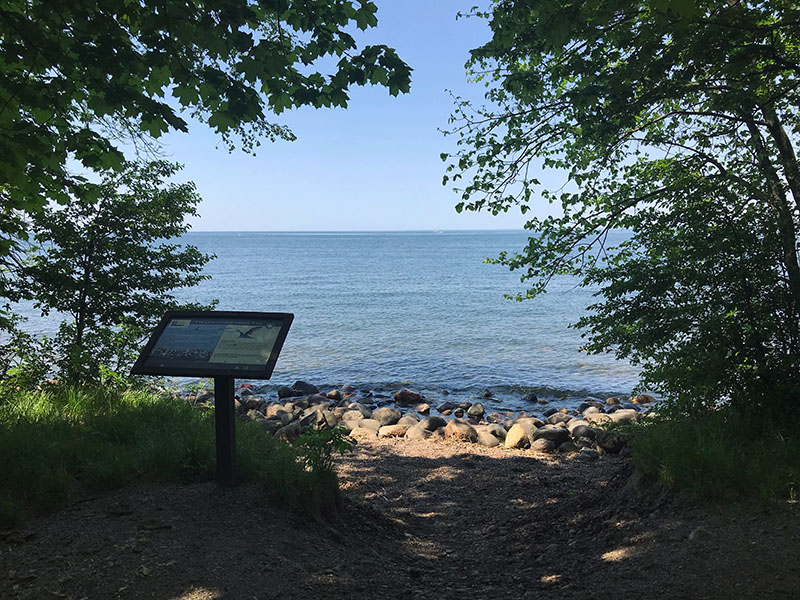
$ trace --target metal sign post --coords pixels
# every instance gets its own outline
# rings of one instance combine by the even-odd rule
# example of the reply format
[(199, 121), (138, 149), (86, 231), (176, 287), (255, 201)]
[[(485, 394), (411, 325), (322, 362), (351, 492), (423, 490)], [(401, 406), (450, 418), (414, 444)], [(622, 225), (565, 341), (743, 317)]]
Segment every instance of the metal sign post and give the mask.
[(170, 375), (214, 378), (217, 482), (220, 486), (229, 487), (235, 484), (235, 403), (234, 390), (235, 378), (269, 379), (273, 371), (294, 316), (288, 313), (234, 312), (214, 311), (170, 311), (164, 316), (131, 370), (132, 375)]
[(214, 378), (215, 418), (216, 448), (216, 467), (217, 481), (220, 486), (229, 487), (234, 486), (235, 433), (234, 377), (219, 376)]

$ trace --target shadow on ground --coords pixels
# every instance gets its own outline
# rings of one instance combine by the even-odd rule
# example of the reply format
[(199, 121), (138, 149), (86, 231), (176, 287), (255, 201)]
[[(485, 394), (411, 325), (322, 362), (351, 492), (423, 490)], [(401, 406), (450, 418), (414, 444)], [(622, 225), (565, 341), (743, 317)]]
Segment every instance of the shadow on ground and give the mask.
[(637, 493), (630, 484), (631, 465), (623, 459), (610, 456), (589, 464), (572, 459), (436, 443), (382, 442), (362, 445), (341, 463), (341, 480), (348, 507), (344, 523), (335, 526), (323, 525), (265, 502), (266, 492), (252, 485), (224, 491), (211, 484), (137, 487), (87, 501), (8, 533), (1, 541), (0, 598), (148, 598), (198, 600), (378, 598), (582, 598), (794, 598), (800, 579), (794, 564), (800, 529), (796, 512), (784, 508), (720, 507), (676, 503), (663, 496)]

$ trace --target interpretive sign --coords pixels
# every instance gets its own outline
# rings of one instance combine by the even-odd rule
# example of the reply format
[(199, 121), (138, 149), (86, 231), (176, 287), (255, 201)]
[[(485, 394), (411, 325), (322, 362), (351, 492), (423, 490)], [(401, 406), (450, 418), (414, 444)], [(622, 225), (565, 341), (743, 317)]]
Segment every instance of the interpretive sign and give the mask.
[(145, 375), (166, 375), (211, 377), (219, 375), (252, 379), (270, 379), (294, 315), (287, 313), (232, 312), (212, 311), (170, 311), (165, 315), (132, 369), (132, 374)]
[(239, 377), (250, 379), (269, 379), (273, 371), (294, 316), (289, 313), (203, 311), (170, 311), (164, 316), (134, 365), (130, 373), (138, 375), (170, 375), (214, 378), (214, 390), (217, 480), (222, 487), (234, 485), (235, 431), (235, 413), (234, 378)]

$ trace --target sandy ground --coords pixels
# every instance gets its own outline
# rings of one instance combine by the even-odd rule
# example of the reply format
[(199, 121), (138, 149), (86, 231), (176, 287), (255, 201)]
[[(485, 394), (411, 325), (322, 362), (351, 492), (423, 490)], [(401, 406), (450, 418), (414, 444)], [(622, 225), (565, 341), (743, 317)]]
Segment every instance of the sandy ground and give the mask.
[(133, 599), (146, 598), (194, 600), (380, 598), (480, 599), (485, 598), (607, 599), (632, 598), (800, 598), (800, 571), (796, 563), (800, 546), (800, 509), (795, 505), (768, 506), (747, 504), (707, 505), (654, 492), (636, 484), (628, 459), (611, 456), (587, 463), (573, 458), (431, 441), (382, 440), (360, 443), (356, 452), (338, 462), (346, 509), (342, 523), (329, 526), (265, 502), (265, 491), (254, 484), (226, 490), (211, 484), (141, 486), (86, 500), (13, 531), (0, 532), (0, 599)]

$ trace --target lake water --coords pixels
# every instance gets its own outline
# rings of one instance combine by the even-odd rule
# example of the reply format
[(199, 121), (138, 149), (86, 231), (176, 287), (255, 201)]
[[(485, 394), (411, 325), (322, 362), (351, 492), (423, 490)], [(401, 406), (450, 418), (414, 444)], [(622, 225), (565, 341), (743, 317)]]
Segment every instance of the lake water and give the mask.
[[(569, 327), (592, 301), (592, 290), (578, 287), (575, 279), (564, 277), (554, 279), (546, 295), (521, 303), (505, 299), (502, 294), (525, 290), (517, 275), (500, 266), (482, 262), (503, 250), (517, 251), (528, 241), (524, 231), (437, 232), (298, 233), (193, 232), (186, 235), (184, 241), (218, 257), (205, 268), (212, 279), (179, 294), (182, 299), (204, 302), (219, 299), (218, 309), (294, 313), (294, 321), (270, 383), (259, 382), (267, 391), (302, 378), (325, 389), (351, 384), (360, 389), (389, 393), (406, 386), (422, 392), (435, 401), (444, 397), (442, 390), (450, 392), (448, 399), (470, 399), (488, 388), (504, 408), (526, 408), (520, 398), (530, 390), (547, 399), (569, 398), (561, 403), (568, 406), (589, 395), (600, 397), (629, 394), (637, 379), (637, 369), (610, 354), (593, 356), (580, 352), (580, 332)], [(30, 329), (48, 333), (58, 325), (54, 318), (43, 321), (31, 313)]]
[(406, 385), (436, 398), (445, 389), (456, 397), (473, 397), (487, 388), (507, 406), (519, 407), (519, 398), (528, 390), (549, 398), (596, 396), (630, 393), (638, 373), (630, 364), (615, 360), (612, 355), (590, 356), (580, 352), (580, 333), (569, 327), (592, 300), (592, 291), (581, 287), (571, 277), (554, 279), (548, 293), (536, 300), (517, 303), (502, 296), (525, 289), (518, 276), (501, 266), (485, 264), (482, 259), (495, 256), (502, 250), (520, 250), (528, 240), (525, 231), (464, 232), (284, 233), (189, 233), (184, 240), (218, 256), (206, 269), (213, 278), (184, 296), (199, 301), (219, 300), (219, 309), (295, 313), (295, 319), (270, 384), (275, 386), (303, 379), (325, 388), (351, 384), (360, 389), (389, 392)]

